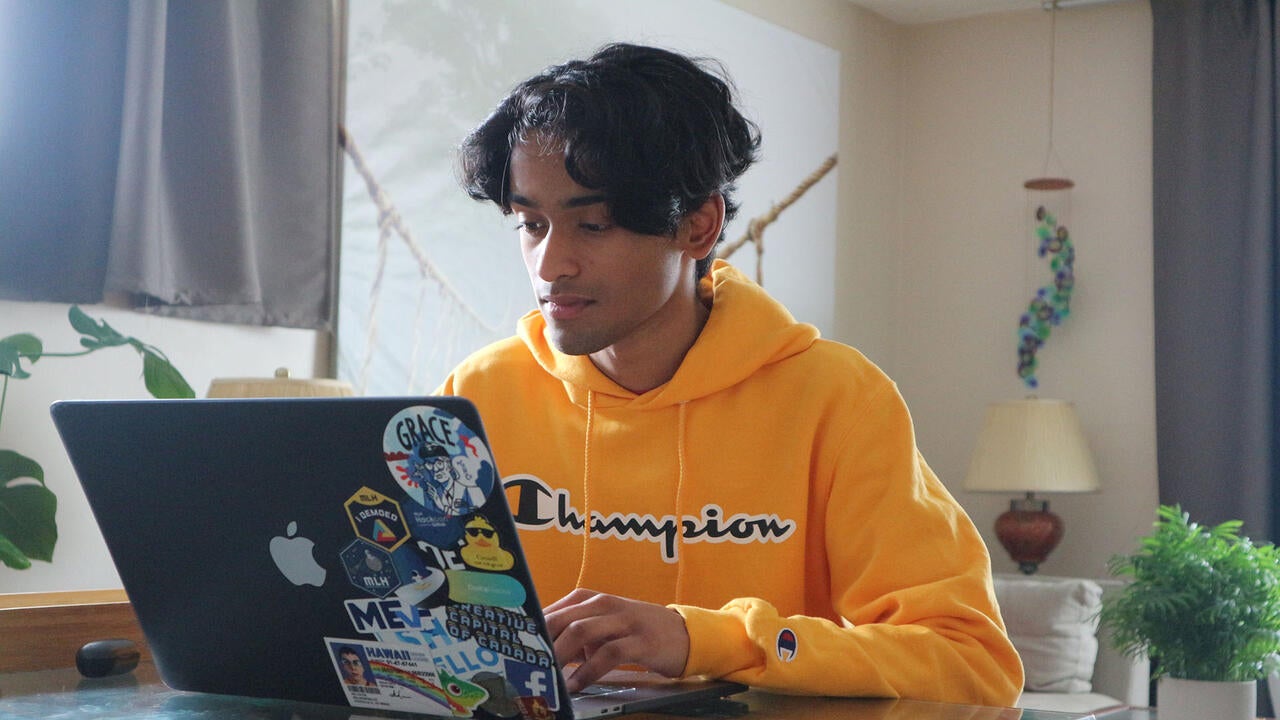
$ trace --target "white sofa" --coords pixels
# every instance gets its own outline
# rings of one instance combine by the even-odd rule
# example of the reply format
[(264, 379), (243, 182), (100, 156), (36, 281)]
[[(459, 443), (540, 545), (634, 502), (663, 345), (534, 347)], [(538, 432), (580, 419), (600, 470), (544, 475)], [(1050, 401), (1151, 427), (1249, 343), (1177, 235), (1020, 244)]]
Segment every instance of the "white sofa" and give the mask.
[(1125, 706), (1147, 706), (1149, 702), (1149, 664), (1145, 658), (1128, 658), (1112, 648), (1108, 639), (1098, 637), (1098, 613), (1104, 593), (1114, 592), (1123, 586), (1120, 581), (1013, 574), (995, 574), (996, 596), (1011, 639), (1022, 658), (1026, 675), (1025, 689), (1017, 704), (1020, 708), (1077, 712), (1095, 712)]

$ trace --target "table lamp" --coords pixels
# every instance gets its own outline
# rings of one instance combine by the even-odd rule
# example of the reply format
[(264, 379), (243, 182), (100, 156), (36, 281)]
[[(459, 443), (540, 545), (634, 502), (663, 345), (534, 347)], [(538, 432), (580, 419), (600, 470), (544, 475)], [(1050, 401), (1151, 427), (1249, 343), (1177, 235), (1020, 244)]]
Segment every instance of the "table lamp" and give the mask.
[(1095, 492), (1100, 487), (1095, 466), (1072, 403), (1060, 400), (1030, 398), (1022, 400), (994, 403), (988, 406), (985, 421), (963, 485), (966, 490), (989, 492), (1025, 492), (1025, 498), (1012, 500), (1009, 510), (998, 517), (995, 526), (996, 536), (1023, 573), (1032, 574), (1061, 540), (1064, 530), (1063, 520), (1049, 510), (1048, 501), (1034, 497), (1037, 492)]
[(276, 368), (273, 378), (214, 378), (211, 382), (206, 394), (207, 398), (254, 398), (277, 397), (342, 397), (351, 396), (355, 394), (350, 384), (341, 380), (318, 378), (292, 378), (287, 368)]

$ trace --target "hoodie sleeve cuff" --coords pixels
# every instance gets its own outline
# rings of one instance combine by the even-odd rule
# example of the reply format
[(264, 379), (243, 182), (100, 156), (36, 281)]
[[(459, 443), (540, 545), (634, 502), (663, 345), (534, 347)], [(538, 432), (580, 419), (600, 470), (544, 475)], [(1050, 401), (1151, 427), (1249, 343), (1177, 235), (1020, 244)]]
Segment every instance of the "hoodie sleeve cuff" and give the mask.
[(689, 638), (689, 655), (682, 677), (702, 675), (713, 677), (722, 677), (750, 666), (758, 650), (747, 635), (741, 616), (730, 612), (683, 605), (668, 605), (684, 618)]

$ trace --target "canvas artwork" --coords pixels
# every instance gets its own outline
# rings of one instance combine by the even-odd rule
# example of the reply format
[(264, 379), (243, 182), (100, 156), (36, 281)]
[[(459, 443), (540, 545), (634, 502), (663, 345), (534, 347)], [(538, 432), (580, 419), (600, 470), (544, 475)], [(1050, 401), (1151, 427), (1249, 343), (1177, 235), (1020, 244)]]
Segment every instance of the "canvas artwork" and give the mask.
[[(721, 61), (737, 85), (744, 110), (760, 127), (763, 135), (762, 160), (739, 181), (740, 215), (726, 229), (727, 243), (745, 235), (750, 219), (766, 214), (835, 153), (838, 144), (839, 52), (713, 0), (553, 0), (537, 3), (430, 0), (365, 0), (350, 5), (346, 130), (349, 154), (345, 168), (337, 358), (338, 375), (366, 395), (426, 393), (435, 388), (459, 360), (484, 345), (512, 334), (518, 318), (535, 305), (518, 249), (514, 223), (491, 206), (473, 202), (457, 187), (453, 149), (515, 84), (551, 64), (586, 55), (606, 42), (625, 41), (656, 45)], [(729, 260), (753, 278), (761, 261), (767, 288), (799, 318), (830, 334), (833, 321), (837, 168), (811, 187), (769, 226), (766, 253), (736, 252)]]

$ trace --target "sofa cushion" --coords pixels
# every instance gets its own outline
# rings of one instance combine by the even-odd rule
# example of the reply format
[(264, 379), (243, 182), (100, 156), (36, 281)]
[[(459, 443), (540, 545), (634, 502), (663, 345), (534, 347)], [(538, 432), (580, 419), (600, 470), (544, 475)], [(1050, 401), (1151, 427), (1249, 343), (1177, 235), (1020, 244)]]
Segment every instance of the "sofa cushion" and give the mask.
[(1089, 693), (1092, 689), (1092, 677), (1098, 651), (1097, 631), (1102, 589), (1097, 582), (1086, 579), (1004, 575), (996, 575), (995, 580), (996, 597), (1011, 640), (1021, 657), (1025, 672), (1025, 689), (1031, 691), (1061, 693)]

